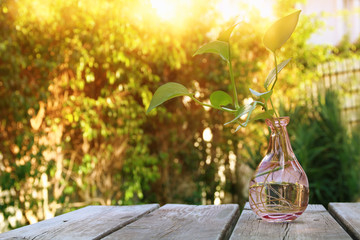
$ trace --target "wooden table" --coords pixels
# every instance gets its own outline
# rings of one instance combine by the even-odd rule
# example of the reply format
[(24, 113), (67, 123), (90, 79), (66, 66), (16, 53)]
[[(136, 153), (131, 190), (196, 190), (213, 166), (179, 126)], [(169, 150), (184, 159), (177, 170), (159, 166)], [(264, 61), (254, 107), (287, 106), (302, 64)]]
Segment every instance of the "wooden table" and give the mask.
[(360, 239), (360, 203), (330, 203), (329, 206), (329, 211), (333, 217), (337, 219), (337, 220), (340, 224), (353, 238), (354, 239)]
[(360, 203), (330, 203), (329, 208), (330, 213), (321, 205), (309, 205), (305, 213), (292, 223), (268, 223), (261, 220), (252, 212), (247, 203), (239, 218), (240, 212), (237, 204), (211, 205), (196, 206), (192, 205), (168, 204), (161, 207), (157, 204), (130, 206), (90, 206), (31, 225), (0, 234), (0, 239), (63, 239), (148, 239), (243, 239), (324, 239), (329, 240), (352, 239), (360, 239)]

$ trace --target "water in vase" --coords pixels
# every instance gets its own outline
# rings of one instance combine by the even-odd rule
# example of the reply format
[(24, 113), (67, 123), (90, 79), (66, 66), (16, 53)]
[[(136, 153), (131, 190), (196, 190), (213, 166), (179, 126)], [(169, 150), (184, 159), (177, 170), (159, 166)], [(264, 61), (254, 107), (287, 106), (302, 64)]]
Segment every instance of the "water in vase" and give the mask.
[(261, 217), (266, 220), (275, 222), (278, 221), (291, 221), (295, 219), (303, 213), (308, 205), (309, 189), (303, 185), (294, 183), (282, 182), (271, 182), (267, 183), (257, 183), (250, 187), (249, 192), (249, 200), (253, 210)]

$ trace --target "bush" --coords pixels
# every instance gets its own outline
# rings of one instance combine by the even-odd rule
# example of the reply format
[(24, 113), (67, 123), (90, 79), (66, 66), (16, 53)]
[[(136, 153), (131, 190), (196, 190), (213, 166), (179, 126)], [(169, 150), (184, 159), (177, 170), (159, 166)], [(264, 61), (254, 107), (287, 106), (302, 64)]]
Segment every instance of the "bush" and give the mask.
[(338, 95), (335, 91), (328, 90), (324, 97), (320, 97), (314, 104), (314, 108), (298, 107), (291, 115), (291, 121), (289, 125), (289, 133), (295, 154), (306, 172), (310, 183), (310, 203), (320, 203), (327, 207), (329, 202), (338, 202), (355, 201), (359, 195), (360, 191), (360, 147), (360, 136), (359, 131), (354, 131), (350, 133), (341, 118), (340, 104)]

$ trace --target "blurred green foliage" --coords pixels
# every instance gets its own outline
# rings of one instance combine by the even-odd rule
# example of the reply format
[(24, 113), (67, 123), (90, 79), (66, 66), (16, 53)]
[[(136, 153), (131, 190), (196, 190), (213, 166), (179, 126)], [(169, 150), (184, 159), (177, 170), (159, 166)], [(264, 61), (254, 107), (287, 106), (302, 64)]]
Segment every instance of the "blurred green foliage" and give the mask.
[(354, 129), (350, 133), (341, 118), (341, 102), (339, 98), (338, 93), (333, 90), (327, 90), (324, 95), (319, 95), (318, 99), (314, 99), (314, 105), (310, 106), (296, 107), (291, 116), (291, 124), (289, 130), (289, 134), (293, 137), (291, 141), (296, 155), (300, 161), (308, 177), (310, 185), (310, 203), (320, 203), (327, 207), (329, 202), (341, 202), (356, 201), (360, 193), (360, 130)]
[[(207, 101), (211, 92), (218, 90), (230, 92), (227, 65), (215, 56), (192, 56), (198, 46), (213, 39), (229, 23), (219, 24), (218, 15), (212, 4), (204, 0), (196, 1), (199, 6), (188, 12), (188, 18), (175, 26), (160, 19), (147, 1), (108, 0), (104, 1), (85, 0), (21, 1), (4, 0), (0, 2), (0, 210), (10, 228), (38, 221), (89, 204), (132, 204), (154, 202), (177, 202), (197, 204), (214, 202), (216, 196), (224, 202), (246, 202), (247, 176), (267, 145), (265, 137), (266, 129), (264, 124), (254, 124), (234, 135), (234, 128), (222, 126), (224, 122), (231, 120), (231, 116), (219, 114), (217, 110), (207, 110), (185, 99), (178, 99), (155, 109), (148, 117), (145, 112), (155, 88), (162, 84), (175, 80), (190, 89), (195, 89), (201, 101)], [(293, 57), (288, 69), (282, 71), (280, 77), (282, 87), (274, 97), (275, 105), (280, 102), (302, 104), (304, 84), (317, 78), (314, 69), (319, 62), (329, 59), (328, 48), (307, 46), (306, 41), (319, 25), (309, 17), (303, 15), (296, 31), (285, 47), (279, 51), (279, 61)], [(243, 21), (233, 33), (234, 77), (238, 84), (239, 99), (250, 97), (248, 87), (259, 88), (273, 64), (261, 42), (264, 30), (268, 27), (267, 21), (258, 17), (259, 13), (251, 9), (248, 21)], [(295, 1), (281, 2), (277, 8), (279, 16), (292, 11)], [(210, 128), (213, 136), (209, 143), (201, 137), (205, 128)]]

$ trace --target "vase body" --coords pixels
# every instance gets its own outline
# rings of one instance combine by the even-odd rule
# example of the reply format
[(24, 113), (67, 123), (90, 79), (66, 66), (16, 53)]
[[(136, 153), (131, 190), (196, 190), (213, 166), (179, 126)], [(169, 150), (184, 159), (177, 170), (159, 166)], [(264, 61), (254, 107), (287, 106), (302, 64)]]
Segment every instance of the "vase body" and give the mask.
[(300, 165), (292, 150), (286, 127), (289, 122), (289, 117), (281, 117), (283, 118), (269, 119), (265, 120), (271, 130), (271, 134), (269, 142), (269, 146), (266, 155), (259, 164), (249, 184), (249, 202), (253, 211), (264, 220), (270, 222), (288, 222), (294, 220), (304, 212), (308, 204), (309, 194), (309, 186), (306, 174)]

